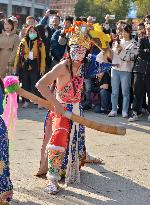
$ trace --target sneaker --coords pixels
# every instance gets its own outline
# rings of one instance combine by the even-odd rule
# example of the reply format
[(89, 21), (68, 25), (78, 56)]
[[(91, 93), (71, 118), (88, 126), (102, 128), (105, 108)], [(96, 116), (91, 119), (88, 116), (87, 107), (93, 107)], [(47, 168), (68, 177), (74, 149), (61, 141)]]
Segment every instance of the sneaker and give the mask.
[(54, 195), (58, 193), (60, 189), (59, 184), (58, 186), (57, 182), (53, 182), (49, 183), (49, 185), (44, 189), (44, 193), (45, 192), (49, 194)]
[(150, 113), (148, 116), (148, 120), (150, 123)]
[(122, 116), (123, 118), (127, 118), (128, 117), (128, 113), (124, 112), (122, 112)]
[(117, 116), (117, 111), (111, 111), (108, 115), (108, 117), (113, 117)]
[(133, 122), (138, 120), (138, 116), (136, 112), (133, 112), (129, 118), (128, 120), (129, 122)]
[(29, 104), (29, 102), (25, 101), (25, 102), (22, 106), (22, 108), (28, 108)]

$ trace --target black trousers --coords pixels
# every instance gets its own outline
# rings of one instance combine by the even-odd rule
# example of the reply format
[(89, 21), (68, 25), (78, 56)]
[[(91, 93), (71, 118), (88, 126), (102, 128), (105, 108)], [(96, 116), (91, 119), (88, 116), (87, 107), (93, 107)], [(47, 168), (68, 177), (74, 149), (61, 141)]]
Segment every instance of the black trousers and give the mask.
[(26, 66), (26, 64), (24, 64), (24, 65), (21, 72), (22, 83), (22, 87), (23, 89), (32, 93), (39, 96), (39, 93), (36, 87), (35, 86), (37, 82), (38, 81), (40, 76), (39, 74), (38, 65), (36, 61), (33, 61), (31, 65), (29, 66), (31, 67)]
[(141, 113), (143, 101), (144, 95), (146, 91), (148, 98), (148, 105), (147, 109), (150, 114), (150, 75), (137, 73), (134, 73), (133, 91), (134, 96), (133, 105), (132, 109), (138, 113)]

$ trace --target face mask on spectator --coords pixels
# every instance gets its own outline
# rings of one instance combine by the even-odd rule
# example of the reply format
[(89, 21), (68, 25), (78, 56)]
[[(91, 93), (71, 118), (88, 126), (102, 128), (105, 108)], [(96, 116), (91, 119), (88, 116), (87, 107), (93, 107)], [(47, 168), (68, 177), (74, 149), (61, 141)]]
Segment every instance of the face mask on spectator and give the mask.
[(29, 36), (30, 40), (35, 40), (33, 39), (37, 38), (37, 34), (35, 33), (29, 33)]

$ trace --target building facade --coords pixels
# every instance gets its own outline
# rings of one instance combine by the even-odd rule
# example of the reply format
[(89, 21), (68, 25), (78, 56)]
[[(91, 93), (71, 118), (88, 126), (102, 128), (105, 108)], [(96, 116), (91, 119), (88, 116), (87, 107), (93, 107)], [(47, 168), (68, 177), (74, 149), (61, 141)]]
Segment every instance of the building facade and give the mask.
[(79, 1), (77, 0), (50, 0), (49, 8), (52, 10), (55, 10), (59, 12), (62, 16), (62, 17), (70, 15), (68, 16), (74, 16), (75, 4)]
[(49, 0), (0, 0), (0, 11), (4, 12), (6, 16), (8, 16), (13, 15), (19, 17), (17, 18), (22, 18), (22, 17), (30, 15), (33, 16), (39, 16), (43, 15), (43, 11), (47, 9), (49, 4)]

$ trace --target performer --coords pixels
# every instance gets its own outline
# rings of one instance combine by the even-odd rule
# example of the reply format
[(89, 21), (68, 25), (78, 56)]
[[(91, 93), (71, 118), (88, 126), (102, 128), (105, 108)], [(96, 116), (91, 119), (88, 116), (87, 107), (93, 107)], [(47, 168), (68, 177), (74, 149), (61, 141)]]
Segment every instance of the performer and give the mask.
[[(1, 116), (0, 119), (0, 203), (3, 202), (8, 202), (11, 200), (13, 192), (13, 187), (10, 179), (9, 164), (8, 146), (8, 139), (6, 126)], [(2, 80), (0, 78), (0, 115), (4, 114), (3, 113), (3, 104), (4, 92), (4, 88)]]
[[(37, 88), (46, 99), (52, 103), (54, 107), (54, 111), (49, 112), (47, 116), (46, 123), (45, 136), (44, 143), (42, 149), (42, 155), (46, 155), (45, 151), (45, 147), (47, 148), (48, 156), (48, 169), (47, 178), (49, 179), (49, 183), (45, 190), (47, 192), (51, 194), (56, 194), (59, 190), (58, 182), (61, 178), (61, 174), (65, 173), (65, 183), (67, 184), (81, 181), (80, 180), (80, 168), (84, 163), (86, 158), (85, 137), (85, 127), (68, 119), (71, 112), (73, 112), (83, 117), (83, 112), (81, 104), (82, 91), (83, 87), (83, 81), (84, 79), (82, 73), (82, 62), (85, 56), (86, 52), (91, 46), (91, 42), (90, 38), (85, 35), (78, 32), (78, 36), (76, 32), (71, 38), (69, 42), (70, 48), (70, 54), (69, 58), (62, 61), (53, 68), (53, 70), (48, 73), (44, 76), (40, 80), (36, 85)], [(46, 162), (45, 160), (41, 160), (41, 166), (38, 175), (47, 171)], [(50, 90), (49, 86), (55, 87), (56, 93), (56, 98)], [(84, 30), (81, 27), (80, 31)], [(54, 84), (53, 82), (57, 82)]]

